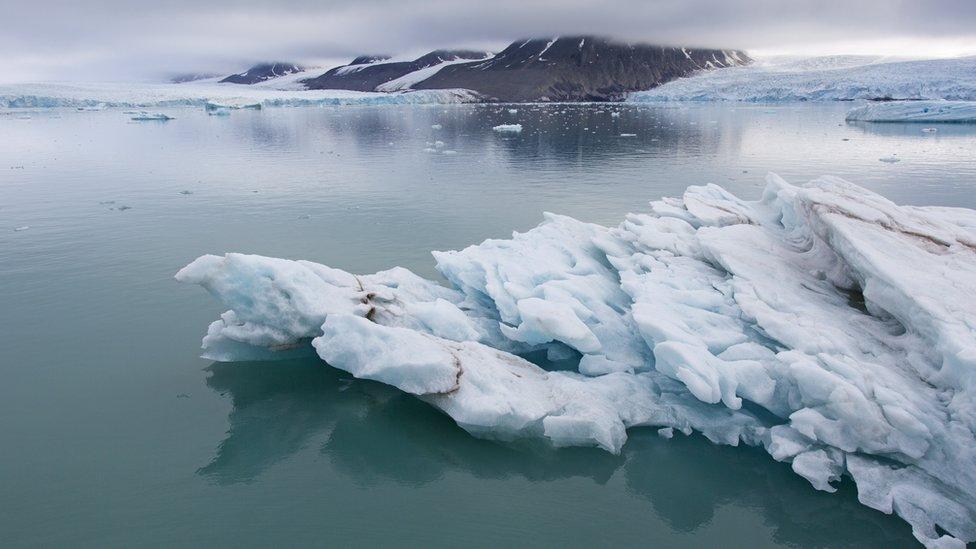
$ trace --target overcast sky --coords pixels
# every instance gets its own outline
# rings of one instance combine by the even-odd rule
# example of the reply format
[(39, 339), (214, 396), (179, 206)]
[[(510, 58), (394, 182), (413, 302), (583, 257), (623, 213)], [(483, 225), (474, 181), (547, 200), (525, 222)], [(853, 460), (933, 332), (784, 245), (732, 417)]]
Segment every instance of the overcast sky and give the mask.
[(793, 54), (876, 53), (914, 57), (976, 55), (976, 0), (779, 0), (618, 0), (604, 3), (597, 0), (344, 0), (152, 0), (0, 0), (0, 81), (128, 79), (147, 79), (185, 71), (233, 71), (260, 60), (286, 60), (330, 66), (362, 53), (419, 53), (441, 47), (472, 47), (498, 49), (518, 38), (564, 34), (598, 34), (630, 40), (677, 45), (741, 48), (758, 55)]

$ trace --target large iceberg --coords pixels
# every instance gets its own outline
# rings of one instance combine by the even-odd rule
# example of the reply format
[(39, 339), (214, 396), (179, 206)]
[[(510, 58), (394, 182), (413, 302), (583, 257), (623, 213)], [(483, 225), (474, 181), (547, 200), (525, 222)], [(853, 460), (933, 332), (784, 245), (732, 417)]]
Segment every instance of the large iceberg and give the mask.
[(976, 57), (904, 61), (851, 56), (836, 56), (787, 62), (759, 62), (752, 65), (706, 71), (672, 81), (650, 90), (631, 94), (627, 100), (634, 102), (682, 101), (743, 101), (758, 102), (856, 100), (953, 100), (976, 101)]
[(882, 123), (886, 122), (951, 123), (976, 123), (976, 102), (960, 101), (911, 101), (907, 102), (878, 102), (854, 108), (846, 116), (846, 121), (854, 121)]
[[(958, 547), (976, 538), (976, 212), (962, 209), (900, 206), (839, 178), (825, 177), (796, 187), (771, 174), (761, 199), (747, 202), (714, 185), (688, 188), (681, 198), (665, 198), (611, 228), (548, 213), (541, 226), (506, 240), (492, 240), (458, 251), (433, 254), (450, 288), (400, 268), (361, 276), (315, 263), (236, 254), (202, 256), (176, 273), (177, 280), (201, 285), (230, 309), (207, 329), (203, 356), (224, 362), (311, 353), (356, 377), (387, 383), (428, 402), (474, 435), (504, 440), (536, 436), (557, 445), (591, 445), (618, 453), (633, 426), (701, 433), (715, 443), (759, 445), (819, 489), (832, 492), (841, 476), (853, 478), (862, 504), (906, 519), (919, 541), (930, 547)], [(526, 359), (543, 354), (562, 364), (575, 358), (576, 370), (547, 370)]]

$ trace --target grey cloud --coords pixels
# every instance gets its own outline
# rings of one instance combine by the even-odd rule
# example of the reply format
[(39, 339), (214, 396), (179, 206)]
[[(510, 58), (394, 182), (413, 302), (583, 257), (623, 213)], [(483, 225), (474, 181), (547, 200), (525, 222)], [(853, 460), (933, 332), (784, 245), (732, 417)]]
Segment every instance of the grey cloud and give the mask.
[(438, 47), (500, 47), (517, 38), (561, 34), (599, 34), (631, 40), (681, 45), (770, 50), (821, 48), (863, 41), (884, 41), (905, 55), (924, 54), (925, 43), (948, 42), (976, 50), (976, 2), (969, 0), (910, 1), (906, 0), (784, 1), (754, 0), (738, 1), (620, 0), (609, 2), (586, 0), (401, 1), (377, 0), (350, 2), (294, 0), (275, 1), (189, 0), (164, 0), (147, 3), (117, 0), (79, 2), (71, 0), (3, 1), (11, 4), (0, 8), (0, 63), (4, 79), (40, 79), (146, 78), (176, 71), (232, 70), (259, 60), (286, 60), (331, 64), (361, 53), (418, 53)]

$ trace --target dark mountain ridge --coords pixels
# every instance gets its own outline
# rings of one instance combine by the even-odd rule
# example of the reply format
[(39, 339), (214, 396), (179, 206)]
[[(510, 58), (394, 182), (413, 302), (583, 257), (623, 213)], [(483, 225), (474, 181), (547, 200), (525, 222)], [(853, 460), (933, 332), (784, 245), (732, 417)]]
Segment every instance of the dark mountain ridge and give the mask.
[(252, 84), (262, 82), (269, 79), (300, 72), (305, 69), (298, 65), (291, 63), (274, 62), (272, 63), (263, 63), (255, 65), (244, 72), (229, 76), (219, 81), (223, 83)]
[(446, 61), (453, 61), (461, 59), (482, 60), (489, 56), (488, 52), (464, 50), (435, 50), (412, 61), (394, 62), (387, 62), (377, 56), (360, 56), (347, 65), (331, 69), (321, 76), (305, 80), (304, 83), (308, 89), (337, 89), (361, 91), (375, 91), (378, 86), (401, 77), (412, 72), (433, 66)]
[(610, 39), (588, 36), (575, 36), (550, 39), (532, 39), (515, 42), (487, 61), (446, 66), (431, 77), (414, 85), (414, 89), (466, 88), (474, 90), (490, 99), (501, 101), (620, 101), (630, 92), (650, 89), (669, 81), (700, 71), (748, 64), (752, 61), (743, 51), (687, 48), (617, 42)]
[[(436, 50), (410, 61), (391, 61), (387, 55), (364, 55), (356, 57), (351, 63), (331, 69), (318, 76), (300, 81), (308, 89), (334, 89), (373, 92), (377, 91), (394, 92), (406, 89), (465, 89), (474, 91), (486, 101), (517, 102), (553, 101), (621, 101), (631, 92), (646, 90), (699, 71), (746, 65), (753, 61), (747, 54), (738, 50), (690, 48), (623, 42), (597, 36), (568, 36), (515, 41), (497, 54), (467, 50)], [(252, 84), (303, 70), (300, 66), (288, 63), (264, 63), (220, 81), (244, 84)]]

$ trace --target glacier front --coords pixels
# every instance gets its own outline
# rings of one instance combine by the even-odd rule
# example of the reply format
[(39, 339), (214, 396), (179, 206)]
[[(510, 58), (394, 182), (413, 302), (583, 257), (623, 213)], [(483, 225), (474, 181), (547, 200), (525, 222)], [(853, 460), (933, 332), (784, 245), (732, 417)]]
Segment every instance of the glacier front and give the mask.
[(846, 121), (885, 123), (889, 122), (942, 123), (976, 123), (976, 102), (970, 101), (911, 101), (907, 102), (877, 102), (857, 107), (849, 111), (846, 117)]
[(97, 107), (146, 108), (188, 106), (204, 107), (215, 105), (238, 108), (254, 105), (269, 107), (329, 106), (342, 105), (402, 105), (468, 103), (478, 102), (483, 99), (472, 90), (456, 89), (403, 91), (393, 93), (365, 92), (338, 90), (295, 90), (293, 79), (303, 72), (288, 76), (272, 79), (260, 85), (219, 84), (209, 80), (182, 84), (82, 83), (31, 83), (0, 85), (0, 108), (88, 108)]
[[(900, 206), (844, 180), (827, 176), (797, 187), (770, 173), (761, 199), (745, 202), (715, 185), (689, 187), (681, 198), (663, 198), (611, 228), (548, 213), (538, 228), (457, 251), (433, 253), (450, 288), (400, 268), (362, 276), (316, 263), (230, 253), (200, 257), (176, 273), (177, 280), (201, 285), (230, 309), (211, 325), (203, 341), (204, 356), (221, 362), (313, 354), (356, 377), (390, 384), (438, 408), (475, 436), (504, 440), (536, 436), (557, 445), (590, 445), (619, 453), (630, 427), (649, 426), (666, 432), (701, 433), (715, 443), (758, 445), (821, 490), (833, 491), (840, 477), (851, 477), (863, 504), (906, 519), (918, 540), (930, 547), (955, 547), (976, 539), (976, 214), (965, 209)], [(576, 371), (548, 371), (525, 358), (541, 353), (553, 360), (577, 359)]]
[(866, 56), (830, 56), (793, 60), (763, 60), (751, 65), (700, 72), (688, 77), (677, 79), (650, 90), (629, 94), (628, 102), (690, 101), (736, 101), (759, 102), (861, 100), (951, 100), (976, 101), (976, 57), (916, 60), (896, 60)]

